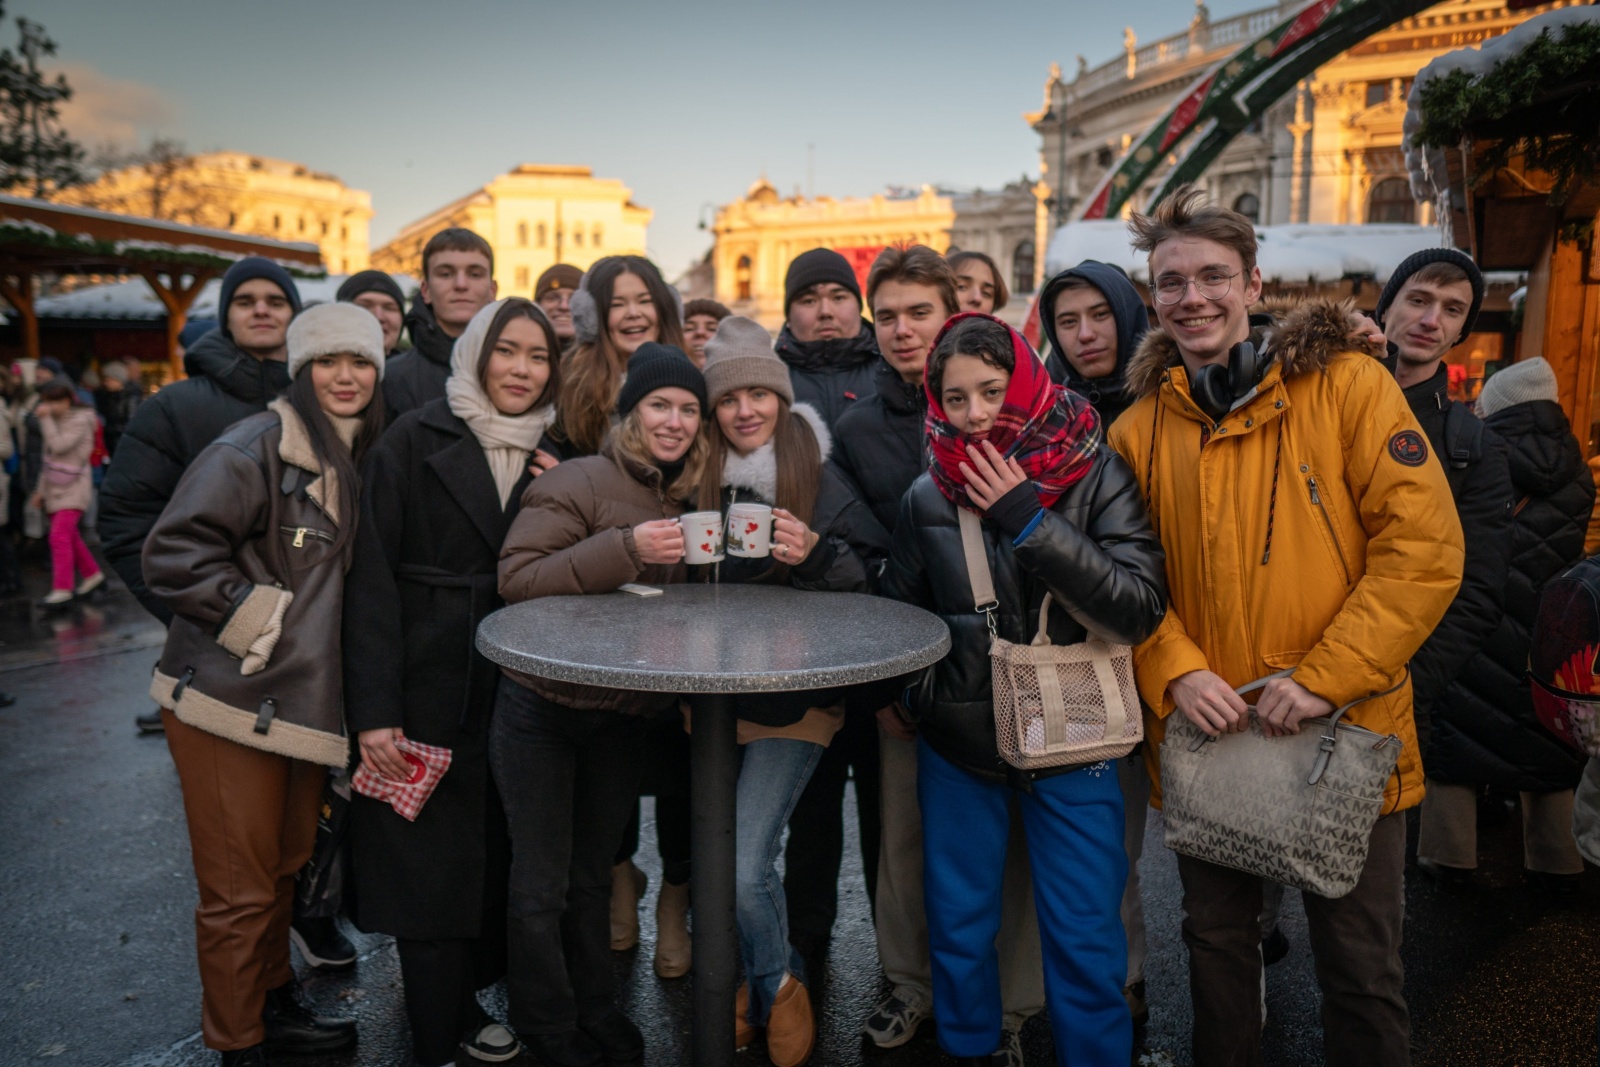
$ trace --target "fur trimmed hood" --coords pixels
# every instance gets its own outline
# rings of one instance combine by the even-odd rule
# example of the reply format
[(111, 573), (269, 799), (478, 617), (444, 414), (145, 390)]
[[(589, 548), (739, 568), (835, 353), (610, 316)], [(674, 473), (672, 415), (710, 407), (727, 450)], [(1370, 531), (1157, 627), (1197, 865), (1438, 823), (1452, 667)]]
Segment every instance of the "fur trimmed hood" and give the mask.
[[(775, 451), (773, 441), (769, 442), (747, 455), (740, 455), (730, 449), (725, 457), (722, 481), (724, 486), (751, 491), (765, 501), (775, 501), (777, 496)], [(832, 437), (820, 414), (809, 404), (802, 402), (792, 405), (791, 415), (805, 419), (816, 436), (824, 464), (829, 460), (832, 449)]]
[[(1287, 379), (1321, 369), (1339, 354), (1352, 351), (1365, 352), (1381, 357), (1384, 353), (1371, 350), (1364, 337), (1359, 315), (1351, 302), (1308, 300), (1295, 305), (1267, 308), (1273, 323), (1263, 330), (1268, 353), (1282, 369), (1282, 376)], [(1139, 397), (1155, 394), (1159, 389), (1167, 370), (1181, 362), (1177, 345), (1163, 328), (1153, 328), (1145, 336), (1127, 367), (1126, 379), (1130, 396)]]

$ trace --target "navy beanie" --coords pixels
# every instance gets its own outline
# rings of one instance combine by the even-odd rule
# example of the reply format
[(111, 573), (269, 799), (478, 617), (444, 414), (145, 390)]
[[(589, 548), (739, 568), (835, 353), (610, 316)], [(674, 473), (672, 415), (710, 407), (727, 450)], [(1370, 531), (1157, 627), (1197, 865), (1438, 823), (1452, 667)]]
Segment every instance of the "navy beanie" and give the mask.
[(1434, 263), (1449, 263), (1460, 268), (1466, 273), (1472, 289), (1472, 302), (1456, 344), (1460, 344), (1471, 333), (1485, 296), (1485, 282), (1480, 269), (1468, 255), (1454, 248), (1433, 248), (1417, 252), (1406, 258), (1391, 274), (1380, 296), (1373, 317), (1380, 327), (1384, 326), (1386, 313), (1407, 280), (1424, 267)]
[(297, 287), (288, 273), (279, 265), (263, 257), (246, 257), (233, 264), (223, 276), (217, 312), (219, 327), (224, 335), (232, 340), (228, 324), (228, 311), (235, 292), (239, 286), (248, 281), (259, 279), (267, 280), (280, 288), (287, 298), (294, 314), (298, 314), (302, 306)]
[(393, 299), (399, 312), (404, 315), (406, 304), (404, 295), (399, 286), (388, 273), (377, 270), (365, 270), (351, 275), (341, 284), (336, 293), (336, 302), (344, 303), (353, 302), (358, 295), (369, 292), (378, 292)]
[(806, 252), (794, 259), (786, 272), (784, 309), (786, 317), (790, 306), (801, 293), (812, 286), (824, 283), (838, 284), (854, 294), (859, 302), (863, 301), (856, 275), (849, 262), (839, 253), (827, 248), (817, 248)]
[(619, 391), (616, 409), (618, 416), (625, 416), (648, 394), (658, 389), (669, 387), (678, 387), (689, 391), (697, 397), (703, 409), (708, 407), (706, 384), (703, 376), (683, 351), (675, 347), (647, 341), (628, 359), (626, 380)]

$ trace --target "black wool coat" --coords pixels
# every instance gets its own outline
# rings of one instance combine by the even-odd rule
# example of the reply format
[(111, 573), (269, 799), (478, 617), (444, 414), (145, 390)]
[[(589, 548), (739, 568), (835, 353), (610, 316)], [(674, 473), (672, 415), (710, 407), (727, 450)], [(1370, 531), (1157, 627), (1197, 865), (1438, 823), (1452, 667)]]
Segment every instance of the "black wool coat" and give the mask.
[(1500, 623), (1479, 654), (1468, 659), (1455, 683), (1435, 705), (1433, 739), (1423, 752), (1427, 778), (1447, 783), (1549, 793), (1576, 787), (1585, 761), (1537, 723), (1525, 675), (1532, 627), (1543, 585), (1582, 557), (1585, 533), (1595, 497), (1595, 485), (1563, 410), (1554, 401), (1532, 401), (1497, 411), (1484, 420), (1487, 429), (1505, 443), (1516, 500), (1510, 537), (1511, 549)]
[(173, 620), (171, 609), (148, 590), (141, 570), (141, 556), (145, 541), (191, 463), (233, 424), (265, 410), (268, 403), (291, 384), (286, 362), (258, 360), (241, 349), (218, 329), (202, 336), (185, 354), (186, 380), (165, 387), (137, 407), (122, 436), (100, 491), (98, 528), (106, 558), (142, 605), (166, 625)]
[(892, 533), (898, 519), (901, 499), (917, 477), (928, 468), (924, 426), (927, 406), (923, 387), (904, 381), (885, 361), (879, 359), (875, 370), (872, 393), (853, 404), (835, 423), (832, 462), (854, 486), (881, 526)]
[[(483, 448), (442, 398), (402, 417), (374, 446), (365, 464), (361, 516), (346, 592), (343, 630), (347, 721), (353, 744), (361, 731), (399, 726), (410, 740), (452, 749), (452, 764), (414, 823), (406, 821), (385, 804), (356, 794), (352, 799), (351, 822), (356, 923), (363, 929), (423, 940), (476, 937), (489, 909), (503, 910), (510, 852), (504, 816), (488, 767), (487, 741), (499, 670), (473, 647), (476, 626), (502, 603), (497, 591), (498, 554), (532, 476), (525, 474), (502, 508)], [(539, 447), (560, 456), (548, 438)]]
[(1414, 712), (1419, 740), (1426, 755), (1432, 732), (1432, 708), (1472, 658), (1480, 653), (1499, 625), (1511, 547), (1512, 509), (1517, 495), (1512, 485), (1505, 444), (1489, 430), (1483, 429), (1478, 458), (1452, 457), (1445, 426), (1453, 408), (1462, 407), (1455, 419), (1477, 421), (1456, 401), (1449, 398), (1447, 368), (1442, 362), (1431, 379), (1409, 386), (1403, 392), (1437, 459), (1443, 462), (1465, 538), (1464, 574), (1460, 588), (1448, 611), (1411, 661)]
[[(1037, 633), (1039, 609), (1047, 592), (1053, 597), (1047, 630), (1054, 645), (1080, 643), (1092, 632), (1113, 643), (1138, 644), (1155, 631), (1166, 611), (1165, 552), (1152, 527), (1142, 492), (1129, 466), (1108, 447), (1100, 447), (1087, 474), (1065, 492), (1016, 543), (985, 517), (981, 526), (998, 605), (995, 617), (999, 637), (1026, 645)], [(909, 694), (909, 708), (922, 736), (942, 757), (980, 778), (1028, 789), (1030, 781), (1076, 770), (1074, 765), (1024, 772), (1004, 762), (997, 749), (989, 655), (990, 639), (984, 615), (977, 612), (966, 566), (956, 505), (943, 495), (930, 475), (923, 475), (906, 495), (883, 585), (884, 594), (940, 615), (950, 629), (952, 648), (943, 659), (926, 670)]]
[(406, 319), (406, 324), (413, 346), (387, 362), (382, 387), (391, 421), (432, 401), (445, 396), (445, 385), (449, 377), (454, 340), (437, 325), (430, 306), (422, 303), (419, 295)]

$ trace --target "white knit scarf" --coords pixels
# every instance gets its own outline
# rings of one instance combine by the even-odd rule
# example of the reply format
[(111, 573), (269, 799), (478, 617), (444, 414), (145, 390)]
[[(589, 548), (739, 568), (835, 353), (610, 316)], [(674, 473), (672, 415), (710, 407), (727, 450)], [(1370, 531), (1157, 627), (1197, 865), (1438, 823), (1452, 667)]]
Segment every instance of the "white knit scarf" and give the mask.
[[(509, 416), (495, 408), (478, 380), (477, 366), (491, 324), (505, 301), (500, 299), (481, 309), (456, 341), (452, 352), (451, 375), (445, 386), (450, 411), (465, 422), (483, 449), (503, 508), (529, 462), (530, 457), (556, 414), (553, 404), (542, 404), (519, 416)], [(556, 352), (550, 358), (560, 358)]]

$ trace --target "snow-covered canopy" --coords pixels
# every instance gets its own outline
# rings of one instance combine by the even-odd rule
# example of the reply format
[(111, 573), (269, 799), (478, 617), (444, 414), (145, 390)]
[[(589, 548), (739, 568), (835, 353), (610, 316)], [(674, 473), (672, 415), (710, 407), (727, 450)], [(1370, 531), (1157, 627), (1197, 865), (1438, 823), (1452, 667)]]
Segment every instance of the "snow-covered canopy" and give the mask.
[[(1423, 249), (1441, 246), (1440, 233), (1436, 227), (1406, 224), (1284, 224), (1258, 227), (1258, 263), (1266, 282), (1288, 284), (1329, 283), (1352, 277), (1370, 278), (1382, 284), (1406, 256)], [(1136, 281), (1149, 284), (1147, 256), (1133, 249), (1127, 222), (1120, 220), (1075, 222), (1058, 228), (1047, 249), (1045, 272), (1047, 277), (1089, 258), (1120, 266)]]
[[(67, 294), (38, 298), (34, 304), (40, 318), (139, 321), (158, 321), (165, 318), (166, 310), (142, 278), (134, 278), (108, 284), (84, 288)], [(338, 289), (349, 275), (335, 275), (317, 279), (297, 279), (296, 283), (303, 305), (333, 302)], [(189, 319), (216, 318), (221, 279), (211, 279), (201, 290), (189, 312)], [(419, 286), (410, 275), (394, 275), (395, 280), (409, 299)]]
[(1414, 196), (1421, 201), (1434, 201), (1443, 191), (1444, 160), (1441, 150), (1421, 148), (1413, 143), (1413, 136), (1422, 126), (1422, 91), (1430, 81), (1461, 70), (1474, 78), (1482, 78), (1500, 64), (1512, 59), (1547, 31), (1558, 31), (1561, 27), (1584, 23), (1600, 23), (1600, 6), (1585, 5), (1558, 9), (1528, 20), (1503, 35), (1484, 41), (1481, 45), (1449, 52), (1434, 59), (1417, 74), (1408, 97), (1402, 144)]

